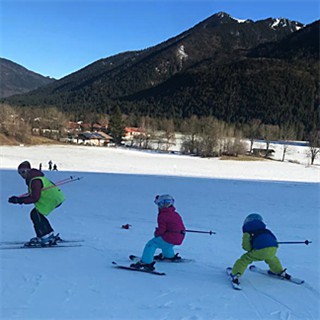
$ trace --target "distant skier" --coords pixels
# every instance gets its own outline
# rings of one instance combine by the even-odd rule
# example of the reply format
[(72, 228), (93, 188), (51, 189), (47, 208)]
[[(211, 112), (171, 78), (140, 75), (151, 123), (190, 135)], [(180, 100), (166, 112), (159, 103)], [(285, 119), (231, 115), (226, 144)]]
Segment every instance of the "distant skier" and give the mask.
[(266, 226), (261, 216), (257, 213), (253, 213), (248, 215), (244, 221), (242, 229), (243, 230), (242, 245), (243, 249), (247, 252), (238, 259), (233, 266), (231, 276), (234, 283), (239, 285), (239, 279), (246, 269), (248, 265), (255, 261), (265, 261), (269, 266), (271, 272), (282, 276), (288, 279), (291, 277), (282, 266), (280, 261), (276, 255), (278, 246), (277, 240), (274, 234), (270, 230), (266, 229)]
[(50, 214), (54, 209), (61, 205), (64, 200), (64, 195), (58, 187), (54, 187), (54, 184), (46, 178), (42, 172), (36, 169), (32, 169), (30, 163), (27, 161), (23, 161), (18, 167), (18, 172), (23, 179), (25, 179), (29, 193), (27, 196), (21, 197), (13, 196), (9, 198), (8, 202), (15, 204), (33, 204), (35, 205), (30, 214), (31, 219), (33, 223), (36, 234), (36, 237), (32, 238), (29, 242), (30, 245), (35, 244), (49, 244), (54, 238), (54, 232), (46, 216)]
[(48, 168), (50, 172), (52, 169), (52, 162), (51, 159), (48, 163)]
[(53, 166), (53, 171), (58, 171), (57, 165), (55, 163)]
[(172, 196), (167, 194), (156, 196), (154, 202), (158, 207), (158, 219), (157, 217), (158, 226), (155, 231), (154, 238), (148, 241), (144, 248), (141, 260), (130, 266), (138, 269), (155, 270), (154, 266), (155, 262), (153, 262), (156, 249), (161, 249), (163, 258), (171, 259), (175, 259), (174, 246), (177, 245), (181, 245), (185, 236), (185, 227), (181, 217), (173, 205), (174, 204), (174, 200)]

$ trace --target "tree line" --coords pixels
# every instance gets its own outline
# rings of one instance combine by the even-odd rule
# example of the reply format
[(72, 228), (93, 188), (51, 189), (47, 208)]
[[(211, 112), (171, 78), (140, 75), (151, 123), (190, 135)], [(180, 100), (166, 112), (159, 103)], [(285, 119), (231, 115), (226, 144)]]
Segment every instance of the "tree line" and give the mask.
[[(239, 124), (228, 123), (213, 116), (205, 116), (199, 117), (194, 115), (189, 118), (183, 119), (153, 118), (148, 116), (126, 115), (121, 112), (121, 108), (117, 106), (111, 114), (85, 113), (78, 115), (62, 112), (57, 107), (39, 108), (14, 107), (3, 103), (0, 107), (0, 133), (9, 137), (13, 137), (18, 141), (24, 143), (30, 143), (30, 137), (35, 134), (58, 140), (65, 137), (68, 120), (87, 122), (92, 128), (95, 123), (108, 123), (107, 133), (113, 137), (113, 142), (117, 145), (122, 145), (126, 127), (138, 127), (141, 133), (135, 136), (131, 141), (131, 147), (146, 149), (154, 148), (168, 151), (175, 142), (175, 137), (178, 132), (182, 134), (183, 138), (181, 153), (203, 157), (214, 157), (224, 155), (236, 156), (247, 153), (247, 148), (243, 141), (247, 138), (250, 142), (249, 153), (252, 153), (254, 140), (264, 140), (266, 144), (266, 156), (272, 140), (281, 140), (283, 144), (283, 152), (282, 161), (284, 161), (289, 145), (289, 141), (299, 140), (299, 127), (287, 123), (280, 125), (264, 124), (258, 119), (254, 119), (246, 124)], [(313, 130), (308, 136), (312, 164), (319, 153), (320, 141), (319, 130)]]

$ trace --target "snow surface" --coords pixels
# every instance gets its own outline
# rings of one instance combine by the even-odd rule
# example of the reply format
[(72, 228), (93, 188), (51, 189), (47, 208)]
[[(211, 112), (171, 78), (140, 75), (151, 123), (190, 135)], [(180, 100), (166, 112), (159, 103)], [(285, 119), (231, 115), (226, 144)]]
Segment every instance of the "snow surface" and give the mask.
[[(49, 216), (52, 226), (66, 239), (84, 239), (83, 247), (76, 248), (0, 250), (0, 319), (181, 319), (185, 320), (228, 319), (278, 319), (283, 320), (320, 319), (320, 258), (319, 249), (320, 205), (319, 194), (320, 188), (319, 167), (272, 161), (245, 162), (208, 159), (106, 148), (63, 146), (42, 146), (38, 147), (1, 147), (0, 157), (1, 193), (0, 218), (1, 232), (0, 241), (25, 240), (34, 235), (29, 215), (32, 205), (19, 206), (7, 203), (8, 197), (26, 192), (24, 181), (17, 175), (16, 168), (22, 160), (29, 160), (36, 168), (42, 161), (45, 174), (54, 182), (75, 175), (84, 179), (62, 186), (67, 199), (64, 204)], [(247, 271), (241, 279), (243, 291), (233, 291), (226, 275), (225, 268), (233, 263), (244, 252), (241, 248), (241, 228), (244, 217), (251, 212), (260, 212), (268, 226), (277, 236), (279, 241), (296, 241), (313, 240), (311, 245), (281, 245), (277, 253), (283, 264), (293, 276), (305, 279), (306, 283), (300, 286)], [(141, 253), (146, 242), (152, 237), (156, 224), (157, 210), (153, 203), (154, 195), (170, 192), (176, 199), (176, 207), (182, 216), (188, 229), (215, 231), (215, 235), (189, 233), (181, 246), (175, 248), (184, 257), (195, 259), (192, 263), (178, 264), (156, 263), (157, 270), (167, 272), (163, 277), (112, 268), (112, 261), (129, 264), (128, 255)], [(57, 164), (60, 172), (47, 172), (47, 164), (50, 159)], [(121, 229), (122, 224), (133, 225), (129, 230)], [(265, 267), (264, 262), (257, 262), (258, 266)]]

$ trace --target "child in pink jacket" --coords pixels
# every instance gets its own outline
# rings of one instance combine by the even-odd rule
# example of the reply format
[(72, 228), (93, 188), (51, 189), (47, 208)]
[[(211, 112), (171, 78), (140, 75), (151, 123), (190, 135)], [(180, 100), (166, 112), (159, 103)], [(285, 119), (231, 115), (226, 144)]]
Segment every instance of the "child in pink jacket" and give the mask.
[(162, 249), (161, 259), (171, 259), (173, 260), (177, 258), (173, 248), (176, 245), (181, 245), (185, 236), (185, 227), (181, 217), (173, 205), (175, 201), (171, 195), (165, 194), (165, 195), (157, 195), (154, 201), (158, 208), (158, 226), (155, 231), (153, 239), (149, 240), (145, 246), (141, 260), (130, 266), (138, 269), (143, 268), (149, 270), (154, 270), (154, 254), (157, 248)]

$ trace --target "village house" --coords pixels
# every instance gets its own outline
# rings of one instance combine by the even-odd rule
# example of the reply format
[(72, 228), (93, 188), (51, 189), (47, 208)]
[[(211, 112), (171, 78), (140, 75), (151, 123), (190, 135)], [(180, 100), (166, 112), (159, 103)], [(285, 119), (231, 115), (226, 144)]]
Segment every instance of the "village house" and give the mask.
[(96, 146), (105, 146), (109, 144), (112, 139), (112, 137), (107, 134), (103, 132), (82, 132), (77, 135), (73, 140), (74, 143), (87, 145)]
[(131, 140), (136, 137), (141, 135), (145, 136), (146, 134), (145, 130), (141, 129), (142, 128), (132, 127), (125, 127), (125, 135), (124, 139), (127, 140)]

